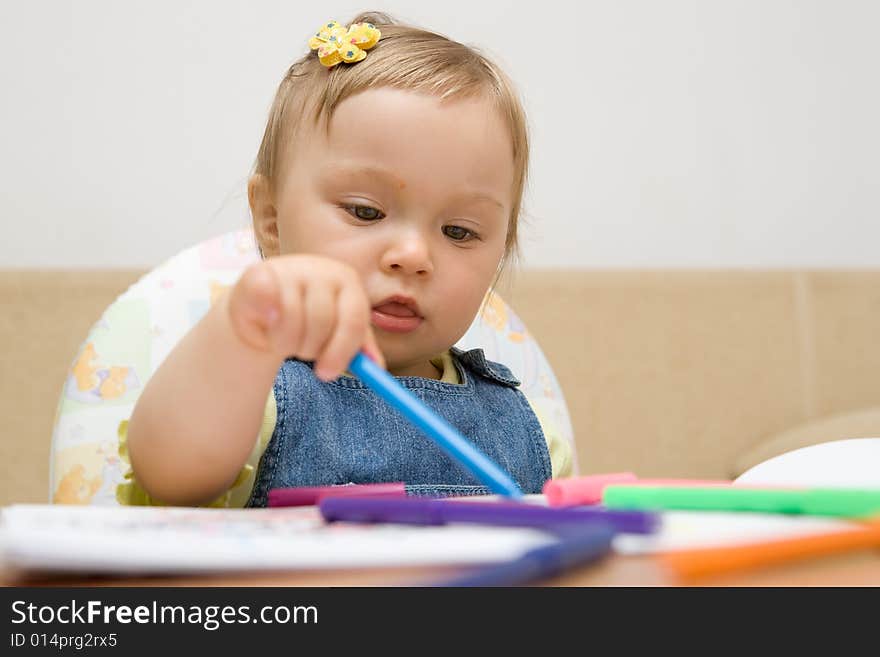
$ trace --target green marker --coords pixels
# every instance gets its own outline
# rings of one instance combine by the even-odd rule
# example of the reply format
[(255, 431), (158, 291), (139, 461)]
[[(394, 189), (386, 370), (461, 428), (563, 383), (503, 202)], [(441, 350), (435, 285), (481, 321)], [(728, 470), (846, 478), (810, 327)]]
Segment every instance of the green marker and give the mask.
[(771, 489), (727, 487), (680, 487), (672, 486), (620, 485), (605, 486), (602, 502), (606, 507), (645, 510), (676, 510), (731, 511), (797, 514), (861, 518), (880, 514), (880, 489), (851, 489), (837, 488), (791, 489), (777, 488)]

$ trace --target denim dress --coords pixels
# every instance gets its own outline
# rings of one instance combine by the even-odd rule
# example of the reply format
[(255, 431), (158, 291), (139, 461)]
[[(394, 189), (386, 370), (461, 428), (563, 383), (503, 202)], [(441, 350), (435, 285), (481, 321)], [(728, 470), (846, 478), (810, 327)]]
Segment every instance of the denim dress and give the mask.
[[(356, 378), (344, 376), (326, 384), (313, 375), (311, 363), (290, 359), (283, 364), (273, 386), (278, 411), (274, 432), (260, 461), (248, 507), (266, 507), (269, 489), (285, 487), (404, 482), (409, 495), (445, 496), (484, 494), (491, 492), (412, 424)], [(459, 385), (421, 377), (396, 377), (398, 382), (458, 429), (466, 438), (509, 473), (525, 493), (540, 493), (544, 484), (551, 476), (550, 456), (541, 426), (509, 368), (486, 359), (482, 349), (463, 351), (454, 348), (450, 351), (461, 381)]]

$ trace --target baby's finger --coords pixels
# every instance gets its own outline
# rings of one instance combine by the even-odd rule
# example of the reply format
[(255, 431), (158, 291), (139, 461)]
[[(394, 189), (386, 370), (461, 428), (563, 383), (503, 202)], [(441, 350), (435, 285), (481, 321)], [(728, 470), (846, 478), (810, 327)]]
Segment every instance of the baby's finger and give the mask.
[(346, 370), (355, 354), (364, 342), (364, 337), (369, 328), (369, 303), (360, 287), (348, 285), (341, 288), (337, 302), (337, 321), (332, 335), (316, 363), (315, 373), (322, 381), (329, 381), (336, 378)]
[(387, 365), (383, 354), (379, 346), (372, 326), (368, 324), (367, 331), (362, 349), (368, 357), (369, 357), (383, 369), (387, 369)]
[(245, 342), (251, 346), (260, 349), (271, 349), (269, 333), (279, 319), (281, 300), (280, 285), (273, 271), (262, 262), (248, 268), (229, 293), (228, 304), (229, 318), (236, 333)]
[(270, 333), (274, 349), (285, 357), (296, 356), (298, 352), (304, 333), (304, 286), (303, 282), (293, 277), (287, 277), (280, 285), (281, 306), (279, 319), (271, 329)]
[(322, 352), (332, 333), (337, 317), (336, 299), (339, 292), (334, 284), (323, 281), (306, 284), (303, 301), (304, 331), (296, 356), (303, 360), (315, 360)]

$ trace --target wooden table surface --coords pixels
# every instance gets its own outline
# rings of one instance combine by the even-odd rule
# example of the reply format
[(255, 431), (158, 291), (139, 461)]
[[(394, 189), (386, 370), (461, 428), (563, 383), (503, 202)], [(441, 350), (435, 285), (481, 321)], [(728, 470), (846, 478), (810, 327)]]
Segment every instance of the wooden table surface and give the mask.
[[(678, 581), (655, 557), (614, 555), (590, 566), (585, 566), (534, 584), (543, 586), (572, 587), (621, 586), (627, 587), (688, 586), (880, 586), (880, 550), (874, 549), (801, 561), (744, 572), (690, 581)], [(0, 576), (4, 585), (53, 586), (161, 586), (180, 587), (203, 586), (295, 586), (318, 587), (423, 586), (466, 571), (459, 568), (441, 568), (369, 569), (322, 571), (293, 571), (254, 573), (232, 573), (192, 576), (132, 577), (56, 577), (40, 579), (20, 579), (7, 572)]]

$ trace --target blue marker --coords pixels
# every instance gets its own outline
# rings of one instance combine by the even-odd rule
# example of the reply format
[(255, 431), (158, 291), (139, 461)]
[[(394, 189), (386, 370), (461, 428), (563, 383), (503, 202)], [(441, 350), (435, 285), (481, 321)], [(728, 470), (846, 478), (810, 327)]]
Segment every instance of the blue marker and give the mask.
[(360, 380), (427, 435), (452, 458), (470, 472), (493, 492), (514, 498), (522, 498), (523, 492), (505, 471), (472, 444), (453, 427), (400, 385), (391, 375), (376, 364), (360, 351), (352, 361), (348, 370), (357, 376)]
[(582, 525), (578, 530), (561, 533), (557, 541), (546, 546), (533, 549), (512, 561), (482, 568), (473, 573), (460, 576), (433, 584), (442, 587), (488, 587), (519, 586), (554, 577), (580, 566), (597, 561), (611, 553), (615, 530), (609, 525), (600, 521), (591, 521)]

